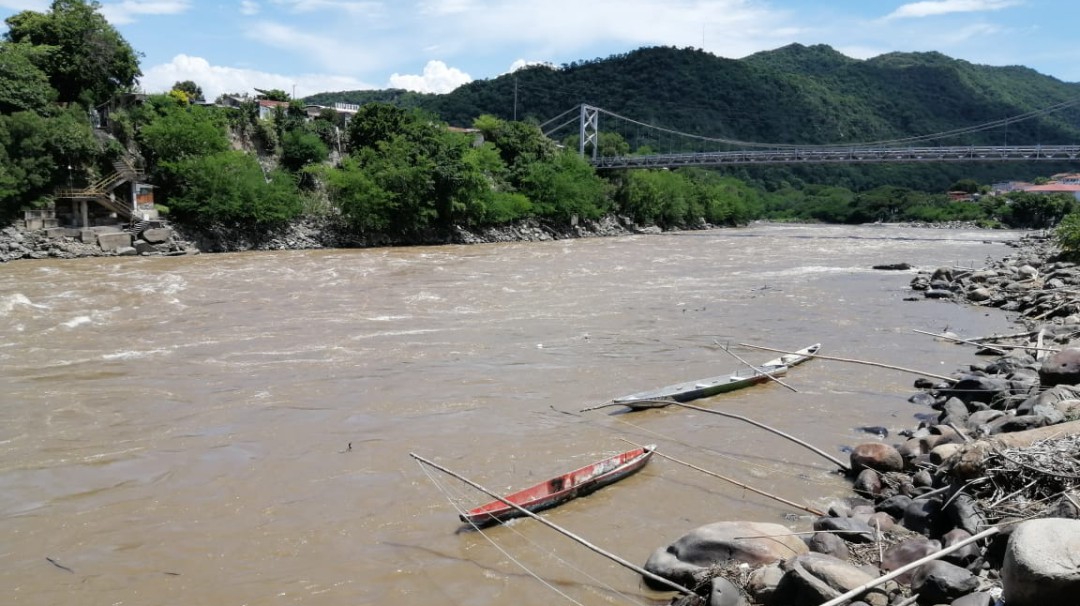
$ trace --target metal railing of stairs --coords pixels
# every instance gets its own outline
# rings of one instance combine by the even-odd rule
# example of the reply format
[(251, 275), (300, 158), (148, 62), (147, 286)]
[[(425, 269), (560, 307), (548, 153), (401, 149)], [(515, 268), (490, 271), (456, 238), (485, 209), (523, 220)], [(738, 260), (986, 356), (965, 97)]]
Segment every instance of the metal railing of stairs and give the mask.
[(74, 188), (58, 190), (53, 197), (57, 199), (83, 200), (94, 201), (108, 210), (116, 213), (119, 218), (129, 220), (133, 219), (133, 209), (117, 200), (113, 190), (125, 183), (137, 180), (141, 177), (141, 173), (126, 158), (114, 162), (115, 172), (81, 189)]

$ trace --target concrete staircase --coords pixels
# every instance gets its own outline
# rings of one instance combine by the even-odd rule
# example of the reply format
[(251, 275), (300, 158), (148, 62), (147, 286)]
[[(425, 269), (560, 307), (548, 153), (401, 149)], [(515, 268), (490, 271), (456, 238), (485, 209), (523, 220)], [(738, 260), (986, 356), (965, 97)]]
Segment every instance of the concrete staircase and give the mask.
[(81, 189), (66, 189), (58, 190), (54, 195), (54, 199), (65, 199), (79, 201), (83, 200), (95, 202), (110, 211), (116, 213), (117, 217), (129, 222), (135, 212), (131, 201), (117, 198), (114, 191), (122, 185), (139, 180), (143, 175), (125, 158), (114, 163), (115, 172)]

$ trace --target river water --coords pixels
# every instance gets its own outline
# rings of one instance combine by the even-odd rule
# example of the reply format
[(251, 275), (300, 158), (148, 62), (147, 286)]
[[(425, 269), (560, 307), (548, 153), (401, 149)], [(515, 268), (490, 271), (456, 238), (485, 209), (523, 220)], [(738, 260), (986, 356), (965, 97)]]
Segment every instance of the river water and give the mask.
[[(644, 589), (637, 576), (529, 519), (477, 533), (459, 531), (455, 506), (475, 505), (485, 498), (445, 475), (425, 471), (408, 453), (418, 453), (498, 491), (524, 486), (628, 448), (629, 439), (793, 500), (821, 506), (849, 489), (825, 459), (737, 421), (676, 407), (625, 414), (606, 409), (578, 415), (577, 411), (615, 396), (738, 369), (741, 363), (715, 346), (728, 343), (741, 358), (761, 363), (775, 354), (737, 346), (742, 342), (792, 350), (819, 341), (824, 353), (948, 374), (973, 359), (971, 350), (913, 333), (915, 329), (975, 336), (1011, 330), (1004, 313), (933, 301), (905, 302), (912, 273), (872, 271), (871, 264), (974, 265), (1005, 256), (1014, 233), (865, 226), (757, 226), (740, 229), (538, 243), (22, 262), (0, 266), (0, 588), (5, 603), (34, 605), (507, 604), (657, 604), (669, 595)], [(657, 456), (640, 474), (546, 513), (547, 519), (636, 564), (693, 527), (715, 521), (745, 519), (808, 527), (801, 513)], [(922, 409), (907, 402), (915, 376), (868, 366), (813, 360), (791, 371), (785, 379), (798, 393), (772, 383), (698, 402), (785, 429), (839, 457), (843, 446), (871, 438), (857, 427), (911, 428)]]

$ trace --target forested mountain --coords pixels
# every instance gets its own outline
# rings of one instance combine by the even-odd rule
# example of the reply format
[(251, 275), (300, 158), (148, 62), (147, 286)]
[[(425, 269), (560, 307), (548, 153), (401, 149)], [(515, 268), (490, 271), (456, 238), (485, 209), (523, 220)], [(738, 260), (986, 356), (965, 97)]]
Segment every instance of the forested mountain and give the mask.
[[(936, 53), (892, 53), (866, 60), (851, 59), (825, 45), (806, 46), (794, 44), (737, 60), (725, 59), (699, 50), (664, 47), (645, 48), (603, 59), (573, 63), (556, 68), (536, 66), (488, 80), (474, 81), (444, 95), (401, 95), (400, 103), (432, 110), (452, 125), (467, 126), (479, 115), (490, 114), (505, 119), (514, 118), (514, 91), (517, 86), (517, 118), (542, 122), (584, 102), (638, 120), (685, 132), (759, 142), (819, 144), (879, 141), (921, 136), (1001, 120), (1051, 106), (1080, 96), (1080, 84), (1063, 82), (1023, 67), (994, 67), (977, 65)], [(1006, 136), (1004, 127), (942, 144), (1006, 143), (1068, 143), (1080, 140), (1080, 109), (1073, 108), (1034, 120), (1011, 123)], [(361, 103), (373, 100), (399, 102), (386, 97), (386, 91), (334, 92), (334, 100)], [(324, 93), (308, 100), (330, 98)]]

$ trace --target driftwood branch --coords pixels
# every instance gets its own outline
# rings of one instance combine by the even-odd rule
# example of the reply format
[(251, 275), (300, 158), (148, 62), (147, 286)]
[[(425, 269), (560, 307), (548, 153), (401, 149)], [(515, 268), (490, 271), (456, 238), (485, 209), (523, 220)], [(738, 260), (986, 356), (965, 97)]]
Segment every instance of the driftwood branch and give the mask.
[(589, 549), (594, 552), (611, 560), (632, 571), (687, 595), (692, 595), (693, 591), (639, 567), (618, 556), (599, 547), (579, 536), (512, 502), (474, 482), (444, 467), (426, 459), (414, 453), (410, 453), (411, 457), (420, 462), (455, 478), (508, 505)]
[(911, 570), (929, 562), (939, 559), (972, 543), (981, 540), (999, 532), (999, 528), (995, 526), (946, 548), (896, 569), (890, 573), (855, 588), (819, 606), (838, 606), (847, 602), (851, 599), (873, 588), (883, 584)]
[[(918, 370), (876, 362), (814, 354), (804, 354), (814, 358), (866, 365), (900, 371), (927, 377), (948, 381), (952, 383), (957, 382), (956, 378)], [(793, 352), (761, 346), (739, 343), (740, 346), (785, 354), (797, 354), (797, 352)]]
[(829, 460), (846, 472), (851, 470), (847, 464), (818, 448), (806, 442), (787, 433), (744, 416), (734, 414), (700, 407), (684, 403), (674, 402), (671, 404), (709, 414), (713, 414), (742, 421), (751, 424), (802, 446)]
[[(799, 504), (769, 493), (726, 476), (697, 466), (660, 452), (654, 449), (654, 454), (661, 457), (676, 463), (717, 478), (759, 495), (769, 498), (784, 504), (807, 512), (819, 516), (824, 516), (825, 513), (814, 508)], [(640, 447), (642, 446), (624, 438), (619, 438), (628, 443)]]

